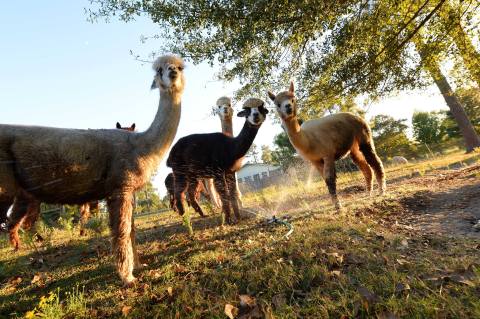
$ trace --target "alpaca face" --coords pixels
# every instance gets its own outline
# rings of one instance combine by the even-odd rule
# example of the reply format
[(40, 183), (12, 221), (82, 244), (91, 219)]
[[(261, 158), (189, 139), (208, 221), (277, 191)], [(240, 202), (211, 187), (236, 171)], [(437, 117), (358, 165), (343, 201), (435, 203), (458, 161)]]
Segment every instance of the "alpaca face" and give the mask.
[(156, 88), (160, 88), (162, 90), (171, 90), (182, 91), (184, 84), (184, 78), (183, 73), (184, 65), (182, 60), (174, 56), (165, 56), (158, 59), (154, 62), (153, 67), (156, 73), (152, 85), (152, 89)]
[(265, 108), (264, 103), (261, 99), (250, 98), (244, 103), (243, 110), (236, 115), (239, 117), (245, 117), (248, 122), (253, 126), (260, 126), (264, 122), (269, 111)]
[(293, 117), (296, 116), (296, 109), (295, 98), (293, 97), (286, 97), (288, 98), (282, 100), (275, 103), (276, 105), (277, 111), (281, 118), (284, 119), (288, 119)]
[(297, 107), (295, 98), (294, 93), (294, 87), (292, 82), (288, 91), (282, 92), (276, 95), (269, 91), (268, 93), (269, 97), (274, 103), (276, 107), (277, 112), (282, 120), (286, 120), (297, 116)]
[(222, 97), (217, 100), (216, 104), (216, 108), (214, 108), (214, 113), (219, 115), (221, 121), (230, 120), (232, 119), (233, 115), (233, 111), (231, 99), (227, 97)]
[(217, 106), (217, 111), (216, 111), (222, 121), (232, 119), (233, 115), (233, 109), (231, 105), (232, 104), (227, 104), (223, 105)]

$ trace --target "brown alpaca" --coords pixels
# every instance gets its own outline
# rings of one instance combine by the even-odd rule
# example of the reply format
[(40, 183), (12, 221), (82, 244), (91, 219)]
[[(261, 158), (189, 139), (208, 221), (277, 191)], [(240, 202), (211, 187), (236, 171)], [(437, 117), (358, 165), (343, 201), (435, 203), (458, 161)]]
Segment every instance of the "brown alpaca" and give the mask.
[(385, 176), (382, 162), (376, 154), (371, 132), (367, 123), (361, 118), (350, 113), (339, 113), (304, 122), (301, 127), (297, 119), (297, 106), (294, 94), (294, 86), (292, 82), (288, 91), (281, 92), (277, 96), (268, 91), (269, 98), (274, 102), (283, 125), (287, 132), (290, 141), (299, 154), (314, 165), (324, 178), (333, 202), (337, 209), (342, 208), (336, 193), (336, 182), (335, 161), (345, 156), (349, 153), (352, 159), (362, 172), (366, 181), (366, 191), (371, 194), (372, 187), (372, 168), (374, 172), (382, 195), (385, 191)]
[[(99, 207), (99, 201), (93, 201), (84, 204), (80, 206), (80, 236), (84, 236), (85, 234), (85, 226), (89, 219), (92, 211), (93, 212), (98, 213)], [(120, 123), (118, 121), (116, 124), (116, 128), (119, 129), (131, 132), (134, 132), (137, 124), (133, 123), (130, 127), (122, 127)]]
[(157, 59), (153, 64), (155, 75), (152, 88), (160, 88), (160, 100), (156, 117), (147, 131), (140, 133), (134, 133), (121, 130), (81, 130), (28, 126), (0, 125), (0, 208), (7, 209), (14, 202), (9, 229), (11, 233), (16, 231), (26, 216), (30, 207), (36, 200), (48, 203), (69, 204), (79, 204), (106, 198), (109, 211), (113, 248), (116, 260), (116, 268), (124, 284), (128, 285), (134, 282), (133, 270), (136, 265), (135, 230), (132, 215), (134, 192), (144, 186), (149, 179), (170, 146), (176, 133), (181, 114), (181, 98), (184, 86), (183, 61), (175, 56), (164, 56)]
[[(85, 235), (85, 226), (90, 216), (91, 212), (98, 212), (99, 206), (99, 201), (93, 201), (80, 205), (80, 234), (81, 236)], [(31, 204), (26, 217), (21, 223), (21, 227), (26, 230), (31, 229), (37, 220), (40, 214), (40, 201), (35, 201), (31, 203)], [(18, 227), (10, 233), (11, 240), (15, 250), (21, 249), (20, 248), (21, 243), (18, 234)], [(117, 129), (121, 129), (132, 132), (135, 131), (135, 122), (129, 127), (122, 127), (117, 121), (116, 126)], [(6, 216), (2, 216), (1, 220), (7, 221), (7, 211), (0, 211), (0, 213), (4, 213)]]

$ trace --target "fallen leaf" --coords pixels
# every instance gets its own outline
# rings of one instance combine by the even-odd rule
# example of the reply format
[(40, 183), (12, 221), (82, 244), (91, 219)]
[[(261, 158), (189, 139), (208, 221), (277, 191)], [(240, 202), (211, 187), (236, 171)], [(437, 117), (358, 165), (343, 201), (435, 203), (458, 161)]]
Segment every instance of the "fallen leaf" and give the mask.
[(459, 283), (464, 284), (468, 286), (473, 287), (475, 286), (475, 283), (472, 281), (468, 279), (463, 275), (458, 274), (454, 274), (450, 276), (446, 276), (445, 278), (449, 278), (452, 281), (456, 283)]
[(226, 304), (224, 310), (224, 311), (228, 318), (233, 319), (238, 315), (238, 308), (230, 304)]
[(39, 274), (35, 274), (31, 282), (31, 284), (33, 284), (40, 281), (41, 279), (41, 275)]
[(125, 305), (121, 308), (123, 309), (121, 310), (124, 317), (127, 317), (130, 312), (131, 312), (132, 308), (133, 307)]
[(186, 268), (183, 266), (179, 264), (176, 263), (174, 264), (175, 268), (175, 272), (180, 273), (184, 273), (188, 272), (187, 268)]
[(326, 255), (334, 258), (336, 262), (340, 264), (343, 263), (344, 259), (344, 256), (336, 252), (332, 252), (334, 253), (327, 253)]
[(330, 272), (333, 276), (338, 277), (340, 277), (341, 273), (339, 270), (334, 270)]
[(411, 263), (407, 260), (402, 258), (397, 258), (396, 260), (398, 264), (403, 266), (404, 265), (409, 264)]
[(167, 289), (167, 292), (170, 297), (173, 297), (173, 289), (170, 285)]
[(254, 307), (256, 304), (256, 299), (247, 295), (239, 295), (240, 302), (240, 306), (243, 307)]

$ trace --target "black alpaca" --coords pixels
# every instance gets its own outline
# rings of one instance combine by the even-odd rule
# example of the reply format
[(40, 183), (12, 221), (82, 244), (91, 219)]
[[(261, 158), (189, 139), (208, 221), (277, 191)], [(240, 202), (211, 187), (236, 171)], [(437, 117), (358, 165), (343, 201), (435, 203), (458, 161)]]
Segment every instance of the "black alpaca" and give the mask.
[[(190, 183), (197, 183), (198, 179), (213, 178), (215, 187), (221, 197), (222, 207), (227, 223), (233, 223), (230, 213), (232, 207), (236, 218), (240, 219), (238, 200), (238, 196), (236, 191), (235, 172), (241, 168), (243, 158), (251, 146), (256, 135), (268, 112), (262, 100), (250, 97), (243, 105), (243, 110), (236, 115), (247, 119), (238, 137), (229, 137), (222, 133), (194, 134), (181, 138), (173, 147), (167, 160), (167, 166), (172, 168), (174, 176), (174, 201), (180, 215), (184, 214), (183, 198), (185, 197), (185, 191)], [(191, 204), (201, 210), (195, 198)]]

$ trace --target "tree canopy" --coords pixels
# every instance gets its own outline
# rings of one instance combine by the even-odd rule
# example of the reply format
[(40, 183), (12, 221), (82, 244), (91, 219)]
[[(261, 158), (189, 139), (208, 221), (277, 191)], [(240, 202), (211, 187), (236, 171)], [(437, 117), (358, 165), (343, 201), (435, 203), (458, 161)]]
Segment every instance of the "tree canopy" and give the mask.
[(161, 39), (162, 50), (177, 53), (196, 63), (204, 61), (222, 66), (220, 78), (227, 81), (238, 79), (242, 86), (237, 92), (238, 98), (253, 94), (264, 95), (266, 90), (283, 90), (291, 78), (298, 83), (297, 95), (304, 117), (316, 117), (336, 106), (340, 107), (358, 96), (372, 99), (402, 90), (422, 87), (434, 83), (439, 87), (457, 122), (465, 139), (468, 151), (480, 145), (480, 138), (475, 134), (461, 105), (455, 97), (450, 98), (451, 88), (440, 68), (444, 60), (462, 61), (470, 80), (480, 85), (480, 54), (470, 39), (479, 36), (479, 1), (475, 0), (397, 0), (346, 0), (342, 1), (320, 0), (279, 1), (259, 0), (226, 1), (222, 0), (168, 0), (158, 1), (136, 0), (90, 0), (93, 6), (89, 10), (91, 20), (116, 16), (127, 22), (140, 15), (149, 16), (160, 28), (158, 34), (146, 38)]
[(426, 1), (388, 1), (350, 0), (338, 2), (325, 0), (277, 1), (255, 0), (232, 1), (212, 0), (173, 0), (157, 1), (123, 0), (91, 0), (90, 18), (95, 19), (116, 16), (125, 21), (129, 21), (140, 15), (146, 15), (160, 26), (160, 31), (153, 38), (162, 39), (162, 50), (178, 53), (196, 63), (206, 61), (223, 65), (221, 78), (230, 81), (236, 78), (241, 80), (243, 86), (239, 94), (264, 92), (265, 88), (282, 89), (291, 78), (296, 78), (301, 84), (305, 103), (326, 107), (340, 96), (356, 96), (360, 94), (378, 95), (404, 88), (416, 87), (422, 84), (419, 75), (421, 69), (410, 40), (422, 27), (430, 30), (429, 41), (437, 43), (435, 49), (430, 51), (432, 56), (451, 48), (452, 41), (447, 41), (456, 28), (447, 28), (448, 24), (459, 19), (466, 24), (468, 33), (479, 32), (474, 22), (478, 3), (474, 0), (456, 1), (451, 5), (446, 5), (446, 0)]

